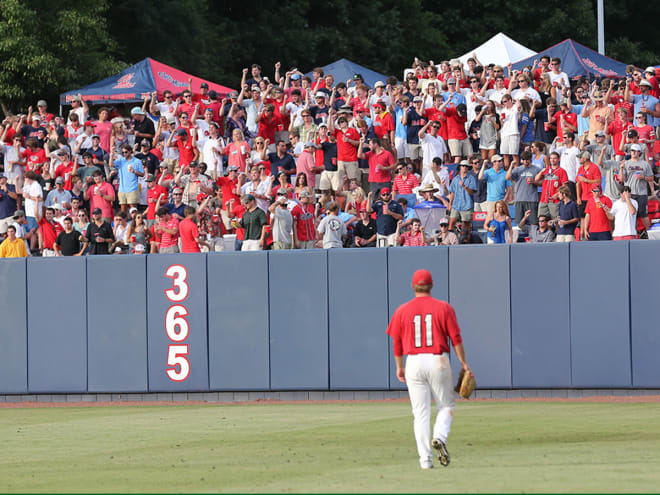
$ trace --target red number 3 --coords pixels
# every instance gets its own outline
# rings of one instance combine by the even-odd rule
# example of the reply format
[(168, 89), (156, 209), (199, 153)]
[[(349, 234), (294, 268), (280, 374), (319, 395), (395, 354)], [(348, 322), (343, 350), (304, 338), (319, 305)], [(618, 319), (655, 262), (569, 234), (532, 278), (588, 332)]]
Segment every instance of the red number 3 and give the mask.
[[(174, 304), (168, 308), (165, 318), (165, 328), (168, 338), (172, 343), (168, 345), (167, 364), (166, 374), (173, 381), (179, 382), (184, 381), (190, 376), (190, 363), (187, 357), (188, 353), (188, 344), (184, 343), (189, 334), (189, 324), (185, 317), (189, 315), (187, 308), (182, 304)], [(187, 282), (188, 273), (185, 267), (181, 265), (172, 265), (165, 271), (165, 276), (172, 279), (172, 288), (165, 290), (166, 297), (172, 302), (183, 303), (187, 297), (189, 290), (189, 286)]]

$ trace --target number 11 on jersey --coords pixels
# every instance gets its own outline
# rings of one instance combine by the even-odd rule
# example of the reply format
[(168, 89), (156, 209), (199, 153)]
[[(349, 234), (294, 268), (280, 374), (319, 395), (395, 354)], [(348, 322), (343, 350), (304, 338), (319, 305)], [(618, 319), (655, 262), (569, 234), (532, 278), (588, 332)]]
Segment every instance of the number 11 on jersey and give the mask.
[(413, 317), (414, 327), (415, 336), (414, 337), (415, 347), (431, 347), (433, 344), (433, 342), (432, 314), (428, 314), (424, 315), (425, 339), (425, 344), (422, 344), (422, 316), (418, 314)]

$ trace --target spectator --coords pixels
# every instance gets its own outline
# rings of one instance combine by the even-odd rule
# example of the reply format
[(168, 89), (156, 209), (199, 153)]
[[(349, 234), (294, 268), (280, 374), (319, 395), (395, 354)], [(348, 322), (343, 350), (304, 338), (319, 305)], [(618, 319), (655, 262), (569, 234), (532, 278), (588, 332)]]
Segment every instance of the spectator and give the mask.
[(518, 162), (518, 155), (520, 147), (520, 129), (519, 125), (522, 111), (522, 108), (519, 100), (514, 104), (513, 100), (510, 94), (506, 94), (501, 98), (502, 106), (502, 125), (500, 133), (502, 141), (500, 145), (500, 152), (504, 157), (505, 168), (508, 170), (513, 159), (515, 167)]
[(536, 120), (536, 125), (535, 138), (538, 142), (542, 142), (546, 144), (552, 143), (556, 137), (557, 133), (556, 124), (552, 120), (552, 116), (557, 112), (557, 102), (554, 97), (550, 97), (545, 100), (545, 106), (541, 108), (533, 108), (533, 116)]
[(575, 235), (574, 233), (579, 221), (579, 216), (576, 203), (572, 199), (571, 192), (567, 185), (565, 184), (559, 188), (558, 192), (561, 200), (559, 204), (559, 216), (557, 222), (558, 226), (557, 231), (557, 242), (570, 242), (575, 240)]
[[(502, 200), (497, 200), (494, 205), (493, 211), (488, 213), (487, 217), (484, 223), (484, 228), (488, 231), (487, 238), (488, 244), (496, 244), (513, 243), (513, 233), (511, 219), (508, 213), (508, 208), (506, 202)], [(508, 237), (505, 235), (508, 231)]]
[(33, 248), (36, 244), (36, 231), (38, 227), (37, 220), (41, 215), (43, 192), (41, 186), (37, 180), (38, 176), (34, 171), (28, 170), (24, 176), (23, 196), (24, 200), (25, 215), (27, 220), (26, 235), (29, 239), (34, 232), (34, 242), (31, 241)]
[(479, 179), (479, 174), (482, 167), (482, 160), (478, 157), (480, 156), (475, 154), (470, 158), (470, 162), (472, 169), (468, 172), (475, 180), (477, 187), (473, 196), (474, 208), (475, 212), (487, 212), (487, 181), (484, 179)]
[(64, 230), (58, 234), (57, 238), (54, 244), (54, 248), (56, 256), (82, 256), (86, 249), (88, 244), (83, 235), (73, 228), (73, 219), (68, 216), (63, 220)]
[(376, 214), (377, 232), (377, 247), (391, 247), (395, 245), (396, 227), (398, 221), (403, 219), (403, 211), (400, 205), (392, 199), (390, 188), (381, 188), (380, 193), (381, 198), (372, 204), (374, 193), (370, 191), (367, 198), (367, 210), (370, 214), (373, 210)]
[(379, 100), (372, 106), (375, 110), (376, 108), (375, 117), (373, 121), (374, 125), (374, 130), (378, 138), (386, 140), (390, 146), (394, 146), (395, 140), (395, 127), (394, 120), (390, 112), (386, 110), (387, 106), (385, 101)]
[(396, 100), (392, 109), (394, 111), (395, 119), (395, 147), (397, 154), (397, 158), (400, 160), (410, 159), (410, 154), (407, 141), (408, 135), (408, 128), (403, 122), (404, 116), (410, 106), (410, 101), (408, 97), (404, 96), (399, 92), (396, 97)]
[(257, 200), (253, 194), (247, 194), (243, 197), (242, 202), (245, 206), (246, 210), (242, 217), (235, 226), (240, 227), (245, 229), (245, 236), (242, 245), (241, 251), (255, 251), (264, 249), (264, 228), (267, 224), (267, 220), (266, 215), (263, 209), (257, 206)]
[[(114, 154), (111, 153), (109, 161), (109, 167), (117, 169), (120, 183), (119, 185), (118, 198), (121, 209), (125, 212), (131, 207), (136, 207), (140, 202), (140, 195), (138, 177), (144, 177), (144, 168), (141, 161), (134, 157), (132, 148), (128, 143), (121, 146), (122, 157), (117, 160), (114, 159)], [(112, 143), (114, 146), (114, 139)]]
[(640, 113), (648, 115), (649, 124), (656, 125), (656, 118), (660, 118), (660, 100), (650, 94), (652, 87), (650, 82), (646, 79), (642, 79), (639, 84), (640, 94), (631, 93), (631, 85), (628, 85), (624, 97), (627, 101), (634, 104), (634, 114), (636, 115)]
[(140, 151), (135, 154), (135, 159), (136, 158), (142, 162), (146, 173), (155, 175), (158, 170), (159, 166), (159, 160), (157, 156), (152, 152), (151, 147), (151, 140), (146, 139), (142, 139), (139, 144), (140, 146)]
[(492, 168), (486, 169), (486, 161), (479, 172), (478, 180), (486, 180), (487, 186), (487, 213), (494, 213), (495, 203), (498, 201), (504, 200), (507, 195), (507, 191), (510, 185), (506, 178), (507, 172), (502, 168), (503, 158), (499, 155), (494, 155), (492, 159)]
[(11, 223), (13, 214), (17, 208), (17, 201), (20, 197), (16, 192), (16, 186), (8, 183), (8, 177), (4, 174), (0, 174), (0, 227), (5, 226)]
[(518, 225), (522, 219), (523, 215), (527, 210), (531, 211), (531, 215), (528, 220), (531, 225), (538, 225), (538, 219), (537, 215), (538, 207), (538, 192), (535, 178), (542, 168), (532, 164), (532, 156), (530, 152), (524, 151), (521, 155), (521, 159), (522, 165), (514, 168), (512, 166), (507, 173), (507, 180), (511, 180), (515, 182), (515, 187), (514, 191), (516, 216), (515, 221)]
[[(423, 157), (422, 164), (422, 168), (423, 174), (427, 173), (430, 169), (433, 161), (436, 157), (442, 158), (447, 153), (447, 149), (443, 138), (438, 134), (440, 127), (440, 121), (429, 121), (419, 130), (418, 135), (419, 140), (421, 143)], [(430, 130), (427, 134), (427, 132), (430, 126)]]
[(307, 190), (302, 190), (297, 196), (300, 203), (292, 209), (293, 229), (293, 234), (294, 244), (296, 249), (312, 249), (316, 247), (315, 209), (315, 208), (310, 202), (310, 194)]
[(23, 240), (16, 237), (16, 227), (13, 225), (7, 225), (7, 237), (0, 245), (0, 258), (8, 258), (27, 257), (28, 253)]
[(109, 153), (104, 150), (100, 145), (101, 139), (98, 134), (92, 134), (90, 146), (85, 146), (85, 141), (80, 141), (74, 150), (76, 154), (83, 154), (89, 153), (92, 157), (91, 164), (100, 169), (104, 167), (106, 162), (109, 160)]
[(449, 187), (449, 199), (450, 211), (449, 230), (452, 231), (459, 220), (464, 228), (470, 229), (474, 211), (474, 206), (473, 195), (477, 189), (477, 182), (475, 178), (468, 173), (470, 166), (468, 160), (464, 160), (459, 163), (458, 173), (454, 178)]
[(54, 219), (55, 213), (61, 206), (56, 204), (51, 207), (46, 208), (44, 217), (39, 220), (39, 228), (37, 232), (39, 245), (39, 250), (44, 257), (52, 257), (56, 256), (56, 253), (54, 245), (56, 241), (58, 234), (63, 231), (62, 225)]
[(633, 144), (630, 149), (631, 159), (621, 163), (620, 168), (620, 174), (624, 184), (630, 188), (632, 198), (636, 203), (636, 214), (642, 221), (646, 230), (650, 229), (650, 222), (648, 216), (648, 191), (647, 184), (653, 183), (654, 177), (650, 165), (645, 161), (641, 159), (642, 147), (638, 144)]
[(535, 178), (536, 183), (542, 182), (542, 189), (538, 212), (538, 216), (544, 215), (551, 217), (554, 221), (559, 215), (559, 206), (560, 196), (558, 192), (559, 187), (560, 187), (568, 182), (568, 177), (565, 170), (559, 166), (559, 162), (560, 158), (558, 152), (551, 152), (549, 159), (550, 164), (537, 174)]
[(440, 231), (435, 238), (437, 245), (458, 245), (458, 238), (455, 233), (449, 230), (449, 222), (446, 218), (442, 218), (439, 223)]
[[(449, 105), (445, 106), (444, 111), (446, 119), (448, 142), (450, 153), (454, 160), (454, 163), (459, 163), (462, 158), (469, 156), (472, 152), (472, 146), (469, 140), (466, 132), (467, 114), (467, 108), (465, 103), (461, 103), (456, 106), (450, 103)], [(450, 101), (448, 98), (446, 101)]]
[(596, 89), (595, 82), (592, 88), (589, 102), (585, 104), (581, 114), (582, 117), (589, 118), (589, 131), (588, 136), (591, 143), (596, 143), (595, 134), (599, 131), (606, 131), (608, 123), (614, 120), (612, 109), (604, 103), (605, 97), (602, 92)]
[(102, 172), (99, 170), (93, 173), (92, 177), (94, 182), (85, 189), (84, 195), (84, 199), (90, 202), (90, 210), (100, 209), (102, 212), (102, 217), (103, 221), (110, 223), (113, 217), (113, 203), (115, 199), (115, 195), (114, 188), (108, 183), (104, 181), (104, 177)]
[[(258, 167), (255, 167), (250, 170), (250, 181), (242, 185), (240, 189), (242, 195), (249, 194), (256, 198), (257, 206), (265, 212), (268, 208), (270, 200), (270, 196), (268, 195), (268, 191), (271, 185), (271, 181), (274, 177), (269, 177), (268, 180), (262, 180)], [(243, 179), (244, 175), (242, 175), (239, 182)]]
[(210, 250), (209, 244), (201, 237), (195, 218), (196, 216), (196, 209), (190, 206), (186, 206), (184, 211), (185, 218), (178, 224), (181, 244), (181, 253), (197, 253), (201, 252), (200, 245), (205, 247)]
[(376, 222), (369, 214), (365, 208), (359, 208), (358, 210), (360, 219), (354, 226), (354, 247), (360, 248), (363, 247), (376, 247), (377, 229)]
[(580, 149), (584, 151), (588, 151), (594, 157), (600, 156), (602, 150), (605, 150), (604, 160), (613, 160), (614, 154), (614, 150), (612, 146), (606, 142), (606, 131), (597, 131), (595, 134), (595, 138), (596, 142), (594, 144), (590, 144), (587, 136), (585, 135), (581, 145)]
[(286, 249), (292, 249), (293, 244), (292, 239), (293, 218), (291, 213), (287, 207), (288, 201), (286, 195), (286, 191), (284, 194), (279, 196), (268, 209), (273, 218), (272, 228), (273, 242), (273, 249), (277, 250)]
[(527, 225), (526, 223), (532, 214), (533, 210), (526, 210), (521, 220), (518, 224), (519, 228), (532, 243), (536, 243), (555, 242), (555, 233), (549, 226), (550, 216), (543, 214), (538, 216), (538, 225)]
[(402, 245), (407, 247), (426, 246), (428, 243), (425, 236), (424, 227), (421, 226), (421, 221), (417, 218), (413, 218), (410, 224), (410, 230), (403, 233), (400, 232), (403, 227), (403, 220), (398, 220), (397, 225), (395, 243), (398, 246)]
[(550, 67), (551, 71), (548, 73), (552, 84), (555, 87), (561, 88), (562, 87), (570, 87), (570, 82), (566, 73), (561, 70), (561, 59), (558, 57), (553, 57), (550, 62)]
[(583, 237), (591, 241), (612, 240), (610, 226), (610, 222), (607, 214), (612, 207), (612, 203), (610, 199), (602, 195), (601, 186), (596, 184), (591, 185), (592, 196), (588, 201), (585, 210), (585, 218), (581, 225), (582, 233)]
[(575, 137), (574, 133), (566, 131), (563, 136), (562, 146), (557, 146), (557, 141), (555, 141), (551, 147), (551, 151), (556, 151), (560, 156), (560, 166), (566, 172), (568, 179), (568, 186), (571, 192), (571, 197), (576, 197), (576, 188), (575, 183), (578, 167), (578, 160), (577, 156), (580, 151), (574, 142)]
[(321, 148), (312, 141), (309, 141), (304, 144), (304, 149), (298, 158), (296, 165), (296, 173), (299, 175), (306, 175), (308, 186), (309, 184), (311, 190), (316, 190), (316, 174), (320, 173), (324, 170), (324, 166), (316, 166), (314, 159), (314, 151)]
[[(287, 176), (296, 175), (296, 164), (292, 155), (287, 152), (287, 143), (283, 140), (279, 139), (276, 143), (275, 151), (271, 153), (266, 154), (266, 147), (264, 146), (261, 155), (261, 160), (268, 160), (271, 164), (271, 174), (276, 176), (283, 171)], [(259, 138), (255, 140), (256, 144), (260, 138)]]
[(89, 108), (87, 104), (84, 100), (81, 94), (76, 95), (71, 98), (71, 103), (72, 109), (70, 110), (67, 122), (67, 126), (71, 126), (74, 120), (77, 119), (77, 121), (81, 126), (85, 124), (88, 118)]
[(369, 180), (370, 192), (378, 193), (383, 188), (389, 189), (391, 185), (391, 170), (396, 167), (396, 162), (392, 154), (383, 147), (383, 141), (377, 137), (370, 140), (370, 151), (363, 153), (364, 141), (364, 137), (361, 137), (358, 149), (358, 158), (367, 160), (369, 164)]
[(24, 169), (26, 165), (26, 161), (24, 158), (25, 148), (22, 147), (22, 140), (21, 135), (15, 134), (11, 139), (11, 145), (4, 144), (10, 127), (8, 123), (4, 128), (0, 140), (0, 149), (4, 157), (4, 175), (7, 179), (8, 183), (16, 187), (22, 185), (23, 181)]
[[(413, 103), (413, 107), (406, 110), (402, 118), (402, 123), (407, 129), (407, 146), (410, 158), (418, 169), (420, 161), (426, 162), (424, 157), (420, 140), (424, 135), (421, 132), (423, 128), (425, 134), (429, 121), (424, 117), (423, 98), (420, 96), (413, 96), (409, 93), (405, 95), (408, 100), (412, 99)], [(430, 168), (430, 163), (433, 157), (432, 155), (428, 160), (426, 166)], [(416, 79), (410, 80), (416, 84)], [(438, 130), (440, 125), (438, 121)], [(441, 153), (439, 156), (444, 156)]]
[(61, 204), (65, 208), (71, 208), (71, 201), (72, 197), (70, 192), (64, 188), (65, 180), (61, 177), (57, 177), (55, 180), (55, 189), (52, 189), (48, 194), (44, 203), (44, 206), (49, 207), (56, 203)]
[(133, 221), (129, 225), (126, 237), (128, 241), (129, 250), (135, 250), (137, 245), (148, 246), (152, 236), (152, 232), (151, 231), (145, 222), (145, 213), (137, 213)]
[(336, 112), (332, 110), (330, 116), (329, 123), (329, 133), (335, 136), (337, 144), (337, 159), (338, 169), (340, 177), (346, 175), (349, 180), (361, 180), (361, 174), (358, 167), (358, 147), (360, 143), (360, 135), (357, 130), (349, 126), (347, 117), (342, 115), (337, 118), (337, 124), (338, 128), (335, 128), (334, 120), (334, 116)]
[[(199, 207), (198, 194), (212, 194), (211, 182), (207, 176), (200, 174), (199, 164), (195, 161), (192, 161), (187, 168), (182, 167), (176, 175), (174, 180), (178, 187), (183, 188), (183, 195), (182, 199), (184, 204), (195, 208)], [(183, 174), (184, 171), (190, 173)]]
[(129, 227), (127, 214), (123, 211), (119, 211), (114, 218), (114, 223), (113, 232), (115, 241), (113, 243), (110, 247), (110, 251), (115, 251), (117, 247), (120, 247), (123, 252), (128, 252), (129, 240), (128, 233)]
[(94, 255), (109, 254), (109, 246), (114, 240), (113, 232), (109, 223), (102, 218), (102, 209), (97, 207), (92, 212), (92, 221), (88, 226), (86, 239), (89, 243), (89, 254)]
[[(140, 107), (136, 106), (131, 109), (131, 116), (133, 120), (132, 125), (135, 138), (135, 144), (139, 143), (143, 140), (152, 141), (155, 135), (155, 129), (154, 124), (151, 118), (147, 118), (145, 112)], [(154, 170), (150, 169), (150, 173), (153, 173)]]
[(166, 207), (159, 207), (156, 213), (158, 221), (154, 226), (154, 231), (160, 238), (158, 249), (160, 253), (178, 253), (179, 251), (178, 243), (179, 233), (179, 222), (178, 218), (174, 217)]
[(591, 160), (591, 155), (588, 151), (583, 151), (578, 154), (580, 165), (576, 178), (576, 189), (578, 210), (580, 219), (585, 218), (585, 213), (586, 205), (593, 195), (592, 188), (601, 184), (601, 173), (599, 168)]
[(420, 185), (419, 181), (415, 175), (409, 172), (408, 168), (404, 162), (399, 162), (396, 166), (395, 171), (397, 175), (394, 178), (392, 192), (397, 201), (401, 198), (405, 198), (407, 201), (410, 208), (414, 207), (417, 201), (417, 196), (413, 191), (419, 187)]
[(500, 122), (500, 118), (496, 110), (495, 103), (489, 100), (481, 108), (480, 112), (476, 115), (475, 120), (480, 123), (480, 130), (479, 147), (482, 158), (491, 160), (496, 153), (498, 134), (501, 127)]
[(339, 209), (337, 202), (330, 202), (327, 206), (327, 215), (322, 219), (317, 228), (319, 237), (322, 237), (324, 249), (337, 248), (343, 248), (343, 240), (347, 233), (347, 229), (345, 223), (337, 216)]
[(619, 199), (613, 202), (611, 210), (605, 210), (609, 220), (614, 220), (614, 228), (612, 235), (614, 240), (631, 240), (637, 238), (637, 232), (636, 228), (637, 218), (637, 209), (638, 205), (636, 200), (632, 198), (630, 186), (624, 186)]
[(577, 131), (577, 115), (571, 110), (571, 102), (569, 97), (561, 97), (558, 102), (560, 110), (551, 117), (551, 121), (556, 125), (557, 133), (557, 142), (562, 143), (564, 135), (568, 132), (575, 134)]

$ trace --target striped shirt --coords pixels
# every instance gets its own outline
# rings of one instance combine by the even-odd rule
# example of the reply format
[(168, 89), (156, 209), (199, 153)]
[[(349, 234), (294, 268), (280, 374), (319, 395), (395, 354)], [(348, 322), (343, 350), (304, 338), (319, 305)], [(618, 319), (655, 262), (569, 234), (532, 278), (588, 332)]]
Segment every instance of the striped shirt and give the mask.
[(416, 176), (412, 174), (408, 174), (405, 179), (400, 174), (395, 176), (392, 189), (393, 194), (399, 193), (404, 195), (407, 194), (412, 194), (414, 188), (419, 186), (419, 182)]
[(422, 232), (420, 231), (415, 234), (414, 235), (412, 231), (408, 231), (400, 236), (400, 243), (404, 246), (410, 246), (414, 247), (419, 246), (425, 246), (424, 238)]

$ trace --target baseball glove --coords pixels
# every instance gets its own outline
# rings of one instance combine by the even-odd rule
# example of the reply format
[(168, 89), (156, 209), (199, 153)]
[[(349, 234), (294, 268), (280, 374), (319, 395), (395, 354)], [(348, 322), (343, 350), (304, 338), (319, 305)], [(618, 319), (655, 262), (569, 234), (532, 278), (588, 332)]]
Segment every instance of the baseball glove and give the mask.
[(457, 384), (454, 390), (459, 394), (459, 396), (465, 399), (469, 399), (473, 392), (476, 387), (476, 382), (474, 374), (471, 369), (466, 372), (461, 370), (458, 377)]

